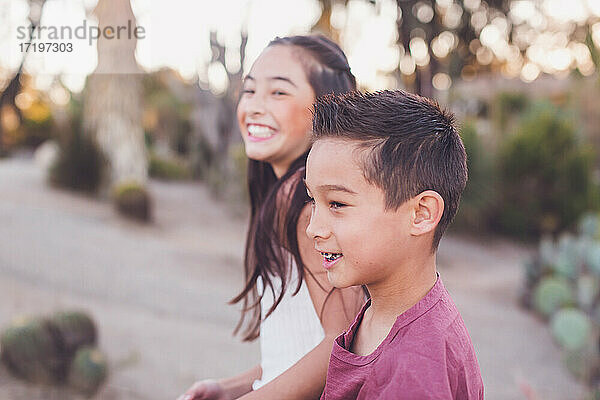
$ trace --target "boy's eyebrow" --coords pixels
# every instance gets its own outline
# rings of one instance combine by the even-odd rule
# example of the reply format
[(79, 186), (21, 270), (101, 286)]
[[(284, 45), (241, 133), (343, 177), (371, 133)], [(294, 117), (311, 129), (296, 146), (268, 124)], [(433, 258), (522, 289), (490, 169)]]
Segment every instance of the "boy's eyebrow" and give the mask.
[(316, 189), (324, 191), (339, 191), (351, 194), (357, 194), (357, 193), (346, 187), (342, 185), (321, 185)]
[[(344, 192), (350, 194), (357, 194), (357, 193), (350, 189), (342, 185), (328, 184), (330, 185), (321, 185), (317, 187), (317, 190), (322, 191), (337, 191)], [(306, 181), (303, 177), (304, 186), (308, 189), (308, 187), (306, 183)]]
[[(286, 77), (280, 76), (274, 76), (267, 79), (272, 80), (281, 80), (287, 82), (293, 86), (296, 87), (298, 86), (290, 79)], [(248, 80), (255, 80), (255, 78), (250, 75), (248, 75), (244, 78), (244, 82)]]

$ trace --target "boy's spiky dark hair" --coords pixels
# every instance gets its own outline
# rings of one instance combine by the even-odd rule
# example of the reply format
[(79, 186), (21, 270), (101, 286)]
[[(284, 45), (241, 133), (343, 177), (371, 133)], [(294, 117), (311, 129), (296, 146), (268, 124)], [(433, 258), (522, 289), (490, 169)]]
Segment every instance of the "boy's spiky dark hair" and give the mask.
[(363, 173), (366, 180), (382, 189), (385, 195), (386, 209), (396, 209), (407, 200), (426, 190), (435, 190), (444, 200), (444, 212), (435, 232), (432, 247), (436, 249), (445, 230), (456, 214), (461, 194), (467, 182), (466, 153), (461, 139), (456, 129), (453, 114), (441, 109), (437, 103), (429, 99), (400, 90), (394, 91), (386, 90), (372, 93), (351, 92), (346, 94), (324, 96), (316, 100), (313, 111), (313, 140), (328, 138), (340, 138), (359, 142), (359, 147), (367, 150), (362, 167)]

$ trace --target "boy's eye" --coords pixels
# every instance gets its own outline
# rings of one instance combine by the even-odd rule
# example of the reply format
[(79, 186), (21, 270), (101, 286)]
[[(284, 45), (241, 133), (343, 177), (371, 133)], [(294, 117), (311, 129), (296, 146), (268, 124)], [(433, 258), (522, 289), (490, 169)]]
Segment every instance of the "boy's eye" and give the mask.
[(346, 205), (344, 204), (339, 202), (333, 201), (332, 200), (329, 204), (332, 209), (336, 210), (344, 207)]
[(276, 90), (272, 93), (276, 96), (282, 96), (287, 95), (287, 93), (283, 91), (279, 90)]

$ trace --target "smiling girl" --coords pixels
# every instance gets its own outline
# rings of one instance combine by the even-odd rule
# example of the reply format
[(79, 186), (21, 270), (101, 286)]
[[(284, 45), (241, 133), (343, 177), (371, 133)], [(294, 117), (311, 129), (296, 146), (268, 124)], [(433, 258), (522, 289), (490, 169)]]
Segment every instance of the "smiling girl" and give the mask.
[(294, 36), (274, 39), (256, 60), (245, 79), (237, 110), (237, 117), (249, 162), (248, 173), (251, 213), (245, 253), (245, 287), (232, 303), (243, 302), (243, 313), (235, 332), (242, 332), (244, 341), (260, 338), (262, 363), (240, 375), (227, 379), (198, 381), (184, 394), (181, 399), (318, 399), (324, 387), (329, 356), (334, 339), (349, 326), (365, 299), (361, 288), (333, 289), (323, 268), (324, 257), (314, 249), (314, 243), (305, 234), (310, 217), (307, 194), (302, 182), (306, 158), (309, 150), (312, 121), (311, 107), (317, 97), (330, 93), (340, 93), (355, 90), (356, 84), (345, 55), (336, 44), (322, 36)]

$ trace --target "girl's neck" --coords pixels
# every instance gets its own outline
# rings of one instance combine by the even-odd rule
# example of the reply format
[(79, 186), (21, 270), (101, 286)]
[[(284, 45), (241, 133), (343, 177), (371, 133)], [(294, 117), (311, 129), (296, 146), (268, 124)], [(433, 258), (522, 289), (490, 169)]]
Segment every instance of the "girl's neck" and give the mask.
[(286, 165), (270, 163), (271, 166), (278, 180), (279, 179), (288, 171), (290, 165)]

